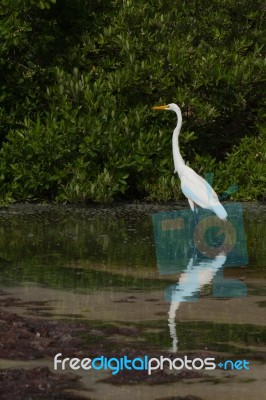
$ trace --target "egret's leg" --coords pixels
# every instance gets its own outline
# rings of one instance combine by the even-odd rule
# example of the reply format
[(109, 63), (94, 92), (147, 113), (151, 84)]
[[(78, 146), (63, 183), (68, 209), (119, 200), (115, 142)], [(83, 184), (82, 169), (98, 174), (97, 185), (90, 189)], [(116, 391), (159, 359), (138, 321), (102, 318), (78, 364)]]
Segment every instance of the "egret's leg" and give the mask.
[(198, 210), (196, 204), (190, 199), (188, 199), (189, 204), (192, 211), (193, 211), (194, 219), (194, 220), (197, 225), (198, 221)]
[(198, 224), (199, 220), (199, 215), (198, 214), (199, 210), (196, 204), (195, 203), (194, 211), (195, 209), (194, 214), (196, 224)]
[(195, 209), (194, 205), (194, 202), (190, 199), (188, 199), (189, 204), (192, 211), (194, 212), (194, 207)]

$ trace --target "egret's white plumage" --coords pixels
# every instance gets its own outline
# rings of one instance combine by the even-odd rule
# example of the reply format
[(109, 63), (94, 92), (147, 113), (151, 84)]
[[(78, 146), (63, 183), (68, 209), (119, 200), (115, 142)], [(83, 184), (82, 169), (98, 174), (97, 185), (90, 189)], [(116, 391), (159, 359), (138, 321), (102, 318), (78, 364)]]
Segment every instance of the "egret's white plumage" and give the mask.
[(162, 110), (171, 110), (175, 112), (177, 116), (177, 125), (173, 133), (172, 142), (173, 157), (174, 161), (175, 171), (179, 176), (181, 183), (181, 189), (183, 193), (187, 198), (192, 211), (195, 211), (195, 204), (203, 208), (211, 210), (221, 219), (225, 220), (228, 214), (220, 202), (216, 193), (207, 181), (200, 176), (192, 169), (186, 165), (180, 153), (179, 144), (178, 140), (182, 124), (182, 114), (180, 108), (176, 104), (172, 103), (168, 105), (152, 107), (153, 109)]

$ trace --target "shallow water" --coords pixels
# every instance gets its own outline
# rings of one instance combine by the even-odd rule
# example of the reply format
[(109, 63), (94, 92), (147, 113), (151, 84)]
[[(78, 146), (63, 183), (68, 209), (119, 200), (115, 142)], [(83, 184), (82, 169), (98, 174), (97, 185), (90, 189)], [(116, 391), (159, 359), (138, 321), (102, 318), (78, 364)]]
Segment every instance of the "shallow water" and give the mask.
[[(200, 214), (196, 225), (186, 203), (170, 205), (124, 204), (99, 207), (81, 207), (38, 205), (17, 205), (0, 209), (0, 286), (24, 302), (44, 302), (21, 307), (9, 305), (9, 311), (38, 318), (82, 320), (88, 322), (92, 332), (88, 337), (88, 354), (91, 346), (97, 346), (99, 339), (93, 330), (105, 332), (103, 340), (112, 338), (114, 347), (123, 343), (146, 352), (168, 352), (173, 355), (196, 352), (215, 356), (250, 360), (251, 370), (222, 371), (217, 369), (203, 379), (165, 383), (155, 388), (143, 383), (133, 387), (126, 384), (118, 386), (98, 382), (94, 371), (95, 380), (87, 383), (89, 388), (93, 385), (95, 399), (114, 398), (146, 398), (144, 393), (153, 399), (192, 394), (204, 399), (212, 399), (214, 382), (217, 398), (239, 399), (262, 398), (265, 392), (266, 319), (265, 315), (266, 299), (266, 207), (258, 204), (228, 204), (230, 226), (216, 223), (210, 214)], [(139, 389), (144, 397), (135, 397)], [(124, 328), (131, 329), (134, 335), (129, 333)]]

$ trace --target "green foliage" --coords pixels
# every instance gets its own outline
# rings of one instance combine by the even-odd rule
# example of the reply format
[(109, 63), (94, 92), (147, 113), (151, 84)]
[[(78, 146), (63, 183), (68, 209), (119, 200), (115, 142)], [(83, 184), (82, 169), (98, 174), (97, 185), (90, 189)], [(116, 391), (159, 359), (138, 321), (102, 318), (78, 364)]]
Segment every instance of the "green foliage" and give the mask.
[(241, 139), (239, 144), (234, 146), (231, 152), (227, 154), (225, 160), (222, 162), (216, 163), (214, 158), (197, 156), (196, 155), (195, 164), (199, 170), (203, 164), (204, 166), (204, 170), (215, 171), (214, 186), (216, 189), (221, 188), (224, 190), (231, 185), (237, 182), (238, 186), (238, 190), (234, 195), (234, 199), (239, 200), (245, 200), (250, 201), (256, 199), (266, 201), (266, 178), (265, 174), (266, 156), (266, 130), (264, 126), (258, 127), (259, 135), (252, 137), (245, 137)]
[[(246, 200), (254, 200), (252, 199), (266, 200), (266, 177), (265, 173), (266, 157), (266, 131), (265, 127), (260, 127), (260, 135), (256, 137), (245, 137), (241, 139), (240, 144), (234, 147), (232, 152), (226, 157), (226, 171), (221, 162), (219, 165), (219, 170), (220, 180), (232, 182), (233, 180), (238, 182), (239, 188), (238, 192), (235, 194), (235, 198), (240, 200), (244, 198)], [(229, 175), (230, 181), (228, 178)]]
[(184, 112), (184, 123), (180, 139), (182, 154), (198, 172), (215, 172), (216, 189), (221, 192), (233, 182), (237, 182), (240, 189), (237, 195), (238, 199), (254, 199), (265, 198), (263, 165), (265, 161), (265, 133), (262, 126), (265, 115), (265, 63), (263, 55), (265, 34), (264, 27), (265, 8), (263, 1), (185, 1), (173, 4), (163, 0), (149, 2), (126, 0), (107, 3), (100, 0), (88, 3), (84, 0), (57, 2), (53, 0), (5, 0), (0, 7), (1, 69), (0, 124), (2, 143), (0, 166), (1, 195), (4, 201), (32, 199), (47, 199), (61, 201), (105, 201), (125, 197), (167, 201), (180, 196), (178, 179), (174, 178), (171, 151), (171, 133), (175, 122), (172, 113), (156, 113), (148, 109), (155, 104), (177, 102)]

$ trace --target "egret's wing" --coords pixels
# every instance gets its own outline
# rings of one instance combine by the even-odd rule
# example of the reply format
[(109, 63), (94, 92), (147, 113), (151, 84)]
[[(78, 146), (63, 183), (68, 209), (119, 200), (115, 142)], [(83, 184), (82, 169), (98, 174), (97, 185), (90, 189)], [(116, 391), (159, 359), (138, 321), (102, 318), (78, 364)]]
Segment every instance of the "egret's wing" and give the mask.
[(219, 203), (218, 196), (207, 181), (200, 176), (193, 170), (189, 167), (187, 165), (182, 172), (180, 177), (181, 181), (181, 187), (182, 191), (187, 198), (191, 200), (198, 205), (203, 208), (211, 208), (214, 203)]

